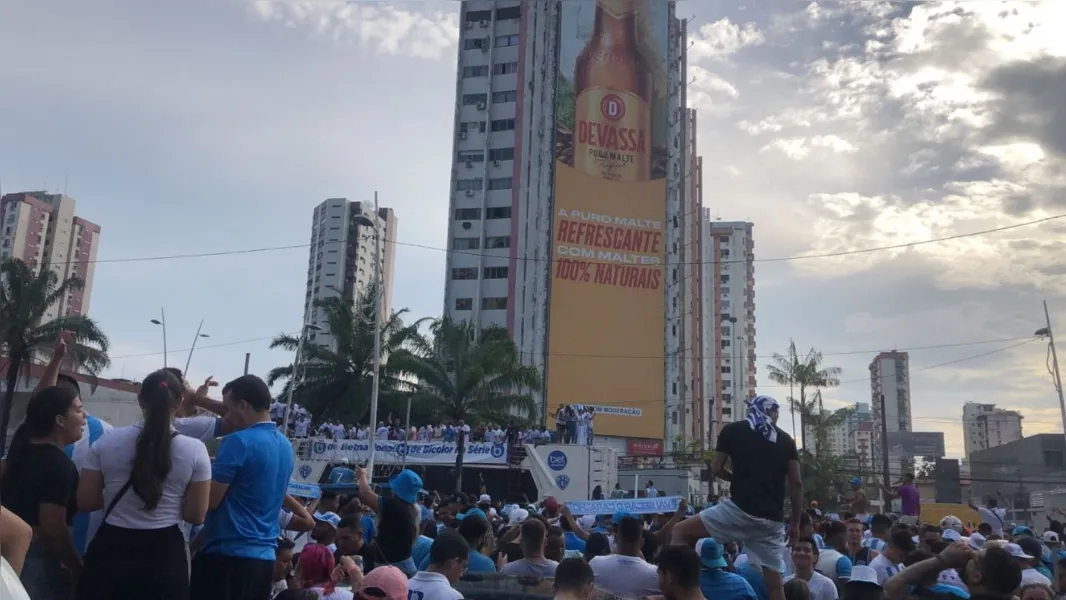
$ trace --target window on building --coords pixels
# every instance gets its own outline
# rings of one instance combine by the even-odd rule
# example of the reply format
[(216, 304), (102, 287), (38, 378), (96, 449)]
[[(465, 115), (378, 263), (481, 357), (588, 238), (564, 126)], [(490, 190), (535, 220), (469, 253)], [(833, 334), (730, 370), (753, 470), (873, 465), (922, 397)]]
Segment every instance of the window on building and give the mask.
[(465, 21), (475, 23), (482, 21), (490, 21), (492, 18), (492, 14), (491, 10), (480, 10), (478, 11), (471, 11), (466, 13), (465, 17)]
[(456, 237), (453, 240), (452, 248), (458, 250), (475, 250), (480, 248), (480, 238), (476, 237)]
[(462, 104), (465, 106), (471, 106), (487, 102), (487, 93), (473, 93), (471, 94), (464, 94), (462, 97)]
[(486, 65), (481, 65), (477, 66), (466, 66), (463, 70), (463, 78), (482, 77), (488, 76), (489, 71), (489, 67)]
[(492, 95), (492, 103), (502, 103), (515, 102), (517, 99), (517, 90), (511, 90), (507, 91), (494, 92)]
[(494, 148), (489, 150), (489, 159), (495, 161), (514, 160), (514, 150), (513, 146), (508, 148)]
[(485, 244), (486, 249), (499, 249), (510, 248), (510, 236), (496, 236), (494, 237), (486, 237)]
[(488, 190), (498, 190), (511, 189), (512, 187), (513, 177), (507, 177), (505, 178), (490, 178), (488, 181)]
[[(515, 119), (503, 119), (499, 120), (492, 120), (490, 130), (494, 132), (505, 131), (510, 131), (515, 129)], [(513, 156), (513, 147), (512, 150), (512, 158)]]
[(483, 178), (470, 178), (468, 179), (456, 179), (456, 191), (462, 191), (471, 190), (478, 191), (483, 187)]
[(478, 272), (477, 268), (472, 267), (468, 268), (453, 268), (452, 270), (451, 279), (456, 280), (472, 280), (477, 279), (477, 274)]
[(488, 42), (488, 37), (482, 37), (480, 38), (468, 38), (464, 40), (464, 49), (469, 50), (476, 49), (480, 49), (487, 46)]
[(721, 249), (720, 252), (720, 257), (723, 258), (729, 258), (731, 252), (727, 249)]
[(467, 311), (472, 310), (473, 302), (472, 298), (457, 298), (455, 301), (455, 310), (460, 311)]
[(483, 279), (507, 279), (509, 272), (509, 268), (505, 266), (501, 267), (485, 267), (483, 271)]
[(517, 73), (517, 62), (508, 62), (504, 63), (498, 63), (493, 66), (493, 74), (496, 75), (510, 74)]
[(520, 19), (521, 15), (521, 5), (517, 5), (519, 6), (504, 7), (496, 9), (496, 20)]
[(507, 308), (507, 297), (487, 297), (482, 299), (481, 306), (482, 310), (501, 310)]
[(511, 206), (505, 206), (503, 207), (490, 207), (486, 208), (486, 219), (503, 219), (511, 217)]
[(730, 279), (730, 275), (720, 275), (720, 283), (729, 283)]
[(460, 123), (460, 133), (470, 133), (475, 132), (484, 133), (486, 130), (486, 126), (484, 121), (476, 121), (472, 122), (464, 122)]
[(454, 215), (454, 220), (480, 220), (481, 208), (460, 208), (455, 210)]
[(723, 339), (722, 341), (721, 339), (721, 347), (723, 348), (727, 348), (731, 346), (731, 340), (727, 339)]
[(484, 152), (480, 150), (473, 150), (471, 151), (459, 151), (457, 154), (458, 161), (463, 162), (479, 163), (484, 162)]
[(496, 36), (495, 41), (495, 47), (507, 47), (514, 46), (518, 45), (519, 41), (519, 37), (516, 33), (515, 35), (508, 35)]

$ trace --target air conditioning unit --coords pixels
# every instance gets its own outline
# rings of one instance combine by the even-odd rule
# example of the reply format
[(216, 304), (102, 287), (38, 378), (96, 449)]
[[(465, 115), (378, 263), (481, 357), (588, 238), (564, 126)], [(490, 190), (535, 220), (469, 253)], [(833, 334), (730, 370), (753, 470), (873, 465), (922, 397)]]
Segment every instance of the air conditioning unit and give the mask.
[(484, 53), (488, 53), (489, 49), (489, 46), (487, 42), (481, 46), (481, 51)]
[(483, 101), (479, 101), (476, 106), (478, 110), (485, 110), (486, 108), (486, 103)]
[(474, 195), (474, 191), (472, 190), (466, 190), (465, 195), (468, 197), (473, 197)]
[(473, 162), (469, 160), (465, 162), (465, 164), (468, 169), (472, 169), (473, 167)]
[(499, 167), (500, 165), (500, 161), (498, 160), (494, 160), (493, 163), (494, 166)]
[(479, 23), (479, 24), (481, 28), (488, 28), (490, 24), (490, 22), (486, 20), (484, 20)]
[(467, 132), (465, 131), (460, 131), (459, 134), (459, 138), (462, 139), (466, 139), (467, 137)]

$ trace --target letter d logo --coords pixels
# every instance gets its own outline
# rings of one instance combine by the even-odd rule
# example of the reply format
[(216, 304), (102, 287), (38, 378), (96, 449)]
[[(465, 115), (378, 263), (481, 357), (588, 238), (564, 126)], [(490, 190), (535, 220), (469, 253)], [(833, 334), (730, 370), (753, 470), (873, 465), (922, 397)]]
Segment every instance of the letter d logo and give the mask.
[(606, 119), (613, 121), (617, 121), (623, 118), (626, 113), (626, 107), (624, 102), (621, 97), (615, 94), (608, 94), (603, 97), (600, 104), (601, 112)]

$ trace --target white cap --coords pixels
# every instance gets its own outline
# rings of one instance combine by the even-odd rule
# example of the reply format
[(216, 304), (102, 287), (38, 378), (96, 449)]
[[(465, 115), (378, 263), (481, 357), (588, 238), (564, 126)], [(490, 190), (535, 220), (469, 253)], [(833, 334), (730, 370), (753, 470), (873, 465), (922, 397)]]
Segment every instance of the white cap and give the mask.
[(853, 567), (850, 579), (848, 582), (849, 585), (853, 583), (861, 583), (874, 585), (879, 588), (883, 587), (879, 584), (876, 571), (871, 567), (863, 565), (860, 565)]
[(981, 534), (976, 532), (969, 536), (969, 537), (966, 541), (968, 546), (974, 550), (978, 550), (982, 549), (986, 541), (986, 537)]
[(959, 532), (953, 529), (948, 529), (943, 532), (942, 537), (944, 539), (952, 542), (956, 542), (961, 541), (962, 537)]
[(486, 494), (481, 494), (478, 500), (478, 504), (489, 503), (491, 503), (491, 499), (490, 495)]
[(578, 523), (583, 530), (588, 531), (592, 529), (595, 524), (596, 520), (595, 515), (583, 515), (578, 519)]
[(345, 465), (348, 465), (349, 463), (349, 459), (346, 457), (345, 457), (341, 459), (341, 463)]
[(508, 524), (511, 526), (516, 525), (521, 523), (529, 517), (529, 511), (523, 508), (516, 508), (511, 510), (509, 514), (509, 520)]
[(1021, 547), (1017, 544), (1011, 543), (1007, 543), (1003, 548), (1013, 557), (1022, 559), (1031, 560), (1033, 557), (1025, 553)]
[(1053, 531), (1046, 531), (1042, 536), (1044, 543), (1057, 543), (1060, 541), (1057, 533)]

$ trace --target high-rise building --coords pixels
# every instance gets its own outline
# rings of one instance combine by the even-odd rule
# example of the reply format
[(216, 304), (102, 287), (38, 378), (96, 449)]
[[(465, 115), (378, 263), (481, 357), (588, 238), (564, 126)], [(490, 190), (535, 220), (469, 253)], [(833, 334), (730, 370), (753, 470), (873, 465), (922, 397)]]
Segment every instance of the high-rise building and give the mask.
[(549, 427), (560, 404), (579, 404), (595, 408), (597, 441), (625, 451), (627, 439), (688, 441), (697, 429), (693, 398), (698, 379), (682, 350), (696, 326), (681, 317), (696, 299), (684, 292), (694, 281), (680, 268), (694, 244), (686, 244), (686, 207), (692, 204), (690, 121), (685, 105), (684, 23), (674, 17), (674, 0), (598, 0), (587, 2), (524, 2), (517, 0), (466, 0), (461, 5), (458, 51), (444, 314), (482, 326), (507, 326), (526, 363), (537, 367), (545, 379), (539, 398), (541, 420)]
[[(870, 452), (870, 440), (865, 439), (873, 432), (873, 417), (869, 403), (856, 403), (851, 406), (847, 417), (837, 425), (829, 429), (825, 440), (826, 446), (818, 449), (820, 452), (839, 457), (850, 457), (861, 460), (864, 452)], [(809, 425), (805, 425), (804, 430), (807, 441), (807, 448), (813, 452), (815, 446), (813, 439), (815, 434), (814, 429)], [(872, 464), (867, 456), (867, 468)]]
[(990, 448), (1018, 440), (1022, 438), (1022, 421), (1023, 417), (1019, 412), (997, 408), (995, 404), (982, 404), (969, 402), (963, 406), (963, 421), (965, 452), (965, 456), (968, 460), (971, 452)]
[(757, 365), (755, 327), (754, 258), (753, 224), (749, 222), (730, 222), (711, 219), (708, 209), (703, 210), (702, 271), (703, 332), (705, 393), (714, 424), (715, 438), (722, 425), (745, 418), (746, 413), (744, 400), (755, 396)]
[(49, 309), (42, 318), (45, 322), (64, 315), (84, 315), (88, 313), (95, 270), (95, 263), (100, 241), (100, 226), (75, 215), (75, 200), (70, 196), (39, 191), (5, 194), (0, 200), (0, 259), (11, 257), (21, 259), (37, 273), (42, 269), (52, 269), (60, 282), (75, 276), (83, 282), (83, 287), (73, 290)]
[[(381, 265), (383, 290), (382, 307), (383, 319), (391, 313), (392, 290), (397, 220), (391, 208), (379, 208), (375, 215), (373, 203), (353, 201), (342, 198), (330, 198), (318, 205), (313, 214), (305, 299), (304, 323), (319, 325), (322, 331), (313, 331), (307, 336), (312, 342), (330, 346), (333, 342), (325, 315), (315, 307), (314, 301), (347, 293), (356, 300), (362, 292), (373, 285), (375, 276), (375, 255), (380, 250), (379, 260)], [(377, 236), (381, 236), (379, 245)]]
[[(884, 418), (885, 429), (888, 433), (913, 431), (909, 373), (909, 356), (906, 352), (891, 351), (878, 353), (869, 366), (871, 387), (871, 401), (874, 425), (874, 450), (875, 460), (880, 466), (882, 445), (881, 434), (881, 423)], [(890, 463), (899, 464), (906, 457), (902, 456), (897, 457), (889, 451)]]

